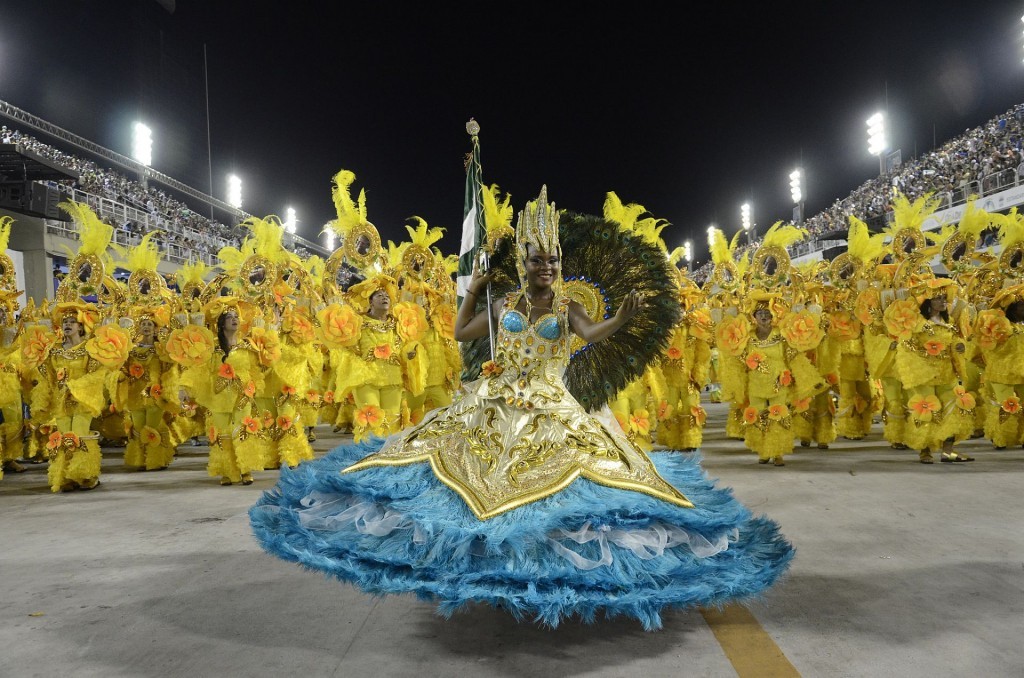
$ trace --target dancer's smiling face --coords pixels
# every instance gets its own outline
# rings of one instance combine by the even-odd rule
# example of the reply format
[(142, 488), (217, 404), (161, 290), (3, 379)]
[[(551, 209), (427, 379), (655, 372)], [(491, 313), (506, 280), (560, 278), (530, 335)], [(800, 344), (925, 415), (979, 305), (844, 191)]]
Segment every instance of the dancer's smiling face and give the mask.
[(538, 288), (546, 288), (551, 286), (559, 273), (560, 265), (560, 257), (554, 253), (549, 253), (535, 248), (531, 245), (527, 245), (527, 255), (524, 263), (528, 283)]

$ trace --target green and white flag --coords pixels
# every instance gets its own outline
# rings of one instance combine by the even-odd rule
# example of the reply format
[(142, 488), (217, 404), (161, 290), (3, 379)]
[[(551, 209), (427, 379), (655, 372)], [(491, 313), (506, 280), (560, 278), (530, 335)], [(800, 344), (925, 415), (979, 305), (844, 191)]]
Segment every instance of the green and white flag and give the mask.
[(472, 138), (472, 152), (467, 155), (463, 226), (457, 273), (457, 297), (460, 305), (472, 277), (473, 265), (481, 247), (486, 243), (486, 230), (482, 202), (482, 192), (483, 188), (478, 135), (479, 126), (472, 118), (466, 127)]

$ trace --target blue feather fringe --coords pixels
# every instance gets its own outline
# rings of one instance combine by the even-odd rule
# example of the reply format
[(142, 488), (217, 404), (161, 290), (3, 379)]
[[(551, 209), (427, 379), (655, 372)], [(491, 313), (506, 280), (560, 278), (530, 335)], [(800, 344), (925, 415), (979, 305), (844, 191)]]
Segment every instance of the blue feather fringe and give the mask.
[[(650, 455), (662, 477), (683, 492), (698, 508), (684, 509), (640, 493), (606, 487), (581, 478), (557, 494), (484, 521), (477, 520), (459, 496), (436, 479), (427, 463), (368, 469), (343, 476), (339, 471), (381, 447), (381, 439), (336, 448), (323, 458), (282, 471), (278, 484), (263, 495), (249, 513), (255, 536), (266, 552), (352, 584), (373, 595), (408, 593), (438, 604), (438, 612), (447, 617), (474, 601), (505, 608), (519, 620), (531, 619), (553, 628), (571, 615), (592, 623), (600, 613), (607, 617), (626, 615), (638, 619), (648, 631), (660, 628), (662, 609), (718, 606), (757, 598), (785, 572), (795, 552), (771, 519), (753, 516), (727, 489), (719, 488), (702, 472), (699, 453), (655, 452)], [(713, 541), (738, 529), (738, 538), (724, 551), (707, 558), (696, 557), (686, 545), (669, 548), (659, 557), (644, 560), (630, 550), (611, 544), (613, 563), (588, 570), (581, 569), (552, 550), (546, 537), (560, 529), (576, 531), (589, 522), (592, 528), (642, 529), (656, 523), (679, 526)], [(300, 523), (301, 500), (316, 492), (380, 504), (405, 516), (412, 524), (382, 537), (359, 533), (351, 524), (324, 531)], [(599, 559), (597, 542), (571, 546), (584, 558)]]

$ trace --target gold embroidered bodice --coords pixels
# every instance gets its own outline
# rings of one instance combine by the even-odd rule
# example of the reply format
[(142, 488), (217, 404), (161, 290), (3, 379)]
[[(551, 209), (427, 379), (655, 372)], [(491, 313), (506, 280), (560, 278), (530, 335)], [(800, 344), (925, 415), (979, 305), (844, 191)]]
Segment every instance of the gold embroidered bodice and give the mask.
[(379, 451), (344, 469), (343, 474), (373, 467), (429, 462), (437, 478), (457, 492), (479, 519), (486, 519), (554, 494), (569, 486), (578, 476), (603, 485), (643, 493), (683, 507), (693, 507), (692, 503), (659, 475), (650, 459), (617, 429), (588, 414), (566, 389), (562, 377), (569, 360), (568, 298), (560, 300), (553, 310), (532, 323), (514, 307), (522, 294), (509, 296), (497, 325), (494, 366), (485, 366), (484, 377), (464, 387), (464, 393), (450, 406), (433, 411), (420, 424), (390, 437)]

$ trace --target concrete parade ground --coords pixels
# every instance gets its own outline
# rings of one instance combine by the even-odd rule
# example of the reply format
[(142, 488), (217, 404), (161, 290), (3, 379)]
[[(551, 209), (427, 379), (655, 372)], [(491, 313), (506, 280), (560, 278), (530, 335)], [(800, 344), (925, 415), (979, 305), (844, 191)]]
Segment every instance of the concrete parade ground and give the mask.
[[(133, 473), (123, 466), (123, 449), (104, 448), (102, 485), (93, 491), (51, 494), (44, 463), (0, 480), (0, 644), (0, 676), (8, 677), (331, 676), (605, 676), (612, 677), (707, 676), (1024, 676), (1024, 449), (995, 450), (984, 438), (965, 441), (959, 448), (977, 459), (973, 462), (921, 465), (915, 451), (891, 449), (881, 436), (881, 424), (863, 441), (838, 440), (827, 450), (797, 447), (783, 468), (760, 464), (741, 442), (724, 438), (725, 404), (710, 404), (702, 454), (705, 471), (755, 512), (776, 520), (797, 551), (789, 571), (763, 598), (746, 606), (666, 612), (662, 631), (646, 633), (637, 621), (620, 619), (588, 625), (572, 620), (554, 630), (515, 621), (506, 612), (478, 605), (445, 621), (430, 604), (408, 596), (376, 598), (262, 552), (251, 533), (246, 510), (276, 481), (278, 471), (258, 472), (254, 485), (223, 487), (206, 473), (207, 447), (182, 446), (169, 470)], [(318, 456), (351, 439), (320, 426), (314, 447)]]

